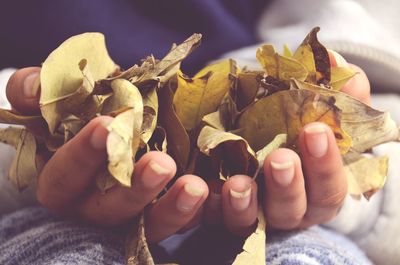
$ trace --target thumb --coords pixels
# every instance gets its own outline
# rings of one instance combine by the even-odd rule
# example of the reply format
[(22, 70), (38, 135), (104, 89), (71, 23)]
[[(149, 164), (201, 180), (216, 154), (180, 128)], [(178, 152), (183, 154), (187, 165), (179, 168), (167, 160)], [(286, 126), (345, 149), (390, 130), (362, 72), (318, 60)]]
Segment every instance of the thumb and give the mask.
[(7, 84), (6, 91), (7, 97), (13, 108), (19, 112), (23, 114), (35, 114), (39, 113), (39, 109), (40, 85), (40, 67), (30, 67), (18, 70), (11, 76)]

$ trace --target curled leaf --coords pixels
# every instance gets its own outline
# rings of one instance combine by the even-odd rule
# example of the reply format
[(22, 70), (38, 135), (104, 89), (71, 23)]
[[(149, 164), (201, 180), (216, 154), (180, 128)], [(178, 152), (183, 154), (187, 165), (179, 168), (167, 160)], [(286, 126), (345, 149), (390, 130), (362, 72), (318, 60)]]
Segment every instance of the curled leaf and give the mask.
[[(122, 185), (130, 187), (131, 185), (131, 179), (134, 167), (134, 157), (139, 147), (140, 139), (140, 134), (143, 118), (143, 104), (140, 92), (133, 84), (126, 80), (122, 79), (117, 79), (110, 83), (115, 93), (113, 96), (118, 97), (124, 96), (132, 100), (126, 101), (124, 102), (127, 104), (126, 109), (117, 115), (108, 127), (109, 133), (107, 140), (107, 150), (109, 163), (108, 165), (108, 169), (112, 176), (119, 181)], [(118, 108), (122, 107), (111, 100), (109, 105)]]
[(331, 80), (330, 84), (332, 88), (332, 89), (340, 91), (343, 87), (350, 79), (356, 75), (356, 71), (351, 68), (347, 67), (334, 67), (332, 68), (331, 69)]

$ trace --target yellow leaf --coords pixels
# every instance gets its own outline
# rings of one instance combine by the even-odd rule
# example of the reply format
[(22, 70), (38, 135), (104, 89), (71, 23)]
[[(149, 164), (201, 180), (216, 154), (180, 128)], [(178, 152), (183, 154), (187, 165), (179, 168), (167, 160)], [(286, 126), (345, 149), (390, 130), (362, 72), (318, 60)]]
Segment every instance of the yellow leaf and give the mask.
[(293, 56), (293, 54), (291, 50), (290, 49), (287, 44), (284, 44), (283, 49), (283, 54), (285, 57), (289, 57), (289, 58)]
[(301, 63), (294, 59), (287, 57), (282, 56), (277, 53), (272, 45), (264, 45), (257, 49), (256, 55), (257, 59), (266, 71), (268, 75), (280, 80), (288, 82), (291, 78), (294, 78), (302, 81), (306, 79), (308, 74), (307, 70)]
[(4, 129), (0, 129), (0, 142), (2, 142), (11, 145), (16, 149), (16, 153), (9, 170), (9, 178), (13, 185), (20, 191), (28, 187), (30, 183), (36, 179), (38, 173), (37, 170), (35, 158), (36, 158), (36, 142), (34, 137), (28, 130), (21, 128), (9, 127)]
[(201, 130), (197, 140), (197, 145), (201, 152), (211, 157), (216, 167), (221, 171), (222, 175), (226, 178), (233, 175), (242, 174), (254, 175), (254, 174), (258, 168), (258, 163), (254, 152), (245, 140), (241, 137), (232, 133), (218, 130), (208, 126), (204, 126)]
[(266, 224), (264, 215), (263, 211), (261, 207), (259, 207), (258, 214), (258, 222), (256, 230), (247, 238), (244, 244), (243, 249), (241, 253), (237, 255), (232, 265), (265, 265), (266, 255), (265, 247), (266, 241)]
[(101, 79), (105, 78), (113, 73), (117, 68), (115, 64), (109, 56), (105, 45), (104, 36), (100, 33), (84, 33), (70, 38), (64, 42), (48, 56), (42, 66), (40, 75), (41, 91), (40, 102), (42, 114), (49, 125), (50, 132), (54, 133), (58, 126), (62, 117), (62, 110), (60, 106), (53, 106), (45, 107), (48, 105), (57, 105), (57, 102), (70, 96), (81, 86), (83, 80), (82, 73), (78, 66), (83, 58), (89, 63), (92, 76), (95, 81)]
[[(134, 167), (134, 161), (135, 155), (139, 147), (140, 139), (140, 131), (142, 126), (143, 116), (143, 104), (140, 92), (133, 84), (126, 80), (122, 79), (115, 79), (111, 84), (114, 93), (113, 97), (122, 99), (122, 97), (126, 97), (126, 109), (117, 115), (108, 127), (109, 133), (107, 140), (107, 150), (109, 163), (108, 165), (108, 169), (112, 176), (118, 180), (122, 185), (130, 187), (131, 185), (131, 179)], [(111, 100), (109, 105), (117, 108), (121, 107), (116, 102)]]
[(332, 89), (340, 91), (345, 84), (353, 77), (357, 74), (356, 71), (351, 68), (347, 67), (334, 67), (332, 68), (331, 69), (331, 81), (330, 86), (331, 84)]
[(365, 157), (356, 153), (352, 153), (343, 157), (343, 159), (345, 166), (345, 171), (347, 176), (348, 182), (348, 193), (352, 195), (357, 196), (364, 195), (365, 198), (368, 199), (376, 192), (384, 186), (388, 172), (388, 164), (389, 160), (387, 156), (375, 157)]
[(295, 80), (292, 80), (292, 89), (305, 89), (310, 91), (314, 91), (325, 96), (332, 97), (335, 99), (335, 104), (341, 111), (341, 127), (349, 136), (350, 134), (353, 143), (350, 151), (361, 153), (379, 144), (390, 141), (397, 140), (399, 136), (399, 130), (395, 122), (391, 118), (389, 113), (376, 110), (364, 103), (356, 99), (345, 93), (338, 91), (323, 88)]
[(204, 116), (212, 112), (216, 111), (221, 102), (222, 99), (225, 95), (235, 83), (236, 69), (234, 60), (225, 60), (206, 67), (196, 74), (193, 79), (187, 77), (180, 72), (178, 72), (178, 86), (173, 100), (176, 112), (179, 118), (186, 130), (192, 130), (198, 126)]
[(351, 146), (351, 139), (340, 126), (340, 111), (334, 104), (335, 102), (333, 97), (324, 96), (309, 90), (285, 90), (261, 99), (244, 111), (238, 119), (236, 133), (246, 139), (254, 150), (259, 150), (274, 139), (277, 134), (287, 134), (288, 147), (296, 147), (298, 135), (302, 127), (311, 122), (317, 121), (326, 123), (333, 131), (336, 137), (337, 143), (342, 153), (346, 153)]

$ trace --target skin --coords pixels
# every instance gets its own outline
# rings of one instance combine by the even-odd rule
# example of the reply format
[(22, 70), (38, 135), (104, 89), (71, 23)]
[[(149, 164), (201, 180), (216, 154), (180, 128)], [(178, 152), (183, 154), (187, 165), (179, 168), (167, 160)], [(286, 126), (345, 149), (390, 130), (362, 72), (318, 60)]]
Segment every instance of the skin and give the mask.
[[(249, 176), (241, 175), (234, 176), (224, 183), (205, 183), (199, 176), (187, 175), (180, 177), (162, 198), (155, 203), (151, 203), (176, 173), (176, 164), (169, 155), (159, 152), (151, 152), (144, 155), (136, 164), (131, 188), (116, 186), (104, 195), (92, 187), (96, 174), (105, 164), (107, 157), (105, 144), (108, 132), (106, 128), (113, 118), (101, 116), (92, 120), (70, 141), (64, 145), (51, 157), (45, 160), (44, 166), (38, 178), (37, 198), (40, 203), (55, 213), (72, 217), (88, 222), (107, 227), (123, 224), (136, 217), (145, 209), (146, 235), (150, 243), (158, 242), (173, 234), (203, 222), (215, 225), (223, 225), (228, 231), (239, 236), (246, 236), (251, 232), (257, 218), (257, 205), (260, 198), (269, 228), (280, 229), (299, 229), (331, 220), (339, 210), (347, 193), (347, 183), (340, 154), (333, 134), (329, 127), (320, 123), (312, 123), (305, 126), (299, 135), (300, 155), (288, 149), (283, 148), (273, 151), (266, 159), (264, 165), (264, 187), (259, 187)], [(16, 71), (10, 79), (7, 86), (7, 96), (14, 109), (24, 114), (38, 113), (40, 91), (32, 90), (41, 68), (31, 67)], [(370, 88), (368, 80), (364, 72), (356, 66), (350, 65), (360, 73), (346, 84), (343, 91), (367, 103), (370, 99)], [(333, 66), (346, 64), (334, 52), (330, 52), (331, 62)], [(263, 196), (257, 196), (258, 190), (263, 190)], [(325, 143), (321, 143), (321, 139), (325, 139)]]

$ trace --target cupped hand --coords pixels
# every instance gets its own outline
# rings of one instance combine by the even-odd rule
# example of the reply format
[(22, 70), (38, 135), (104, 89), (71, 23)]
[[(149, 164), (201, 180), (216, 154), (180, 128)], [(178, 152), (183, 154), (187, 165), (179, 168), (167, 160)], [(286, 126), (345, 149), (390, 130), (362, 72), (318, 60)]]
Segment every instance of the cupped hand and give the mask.
[[(263, 165), (264, 175), (263, 187), (259, 187), (249, 176), (237, 175), (230, 178), (219, 188), (211, 187), (209, 197), (206, 203), (205, 216), (207, 222), (215, 224), (224, 224), (230, 232), (243, 237), (253, 231), (257, 217), (258, 199), (261, 200), (268, 229), (299, 229), (326, 222), (335, 217), (341, 206), (347, 193), (347, 180), (340, 153), (332, 129), (323, 123), (313, 122), (303, 127), (299, 135), (299, 155), (290, 149), (280, 148), (268, 155)], [(365, 73), (358, 67), (347, 63), (344, 58), (335, 52), (330, 51), (330, 59), (332, 66), (350, 66), (359, 73), (346, 83), (342, 91), (366, 103), (370, 102), (370, 85)], [(257, 196), (257, 190), (262, 190), (262, 196)]]
[[(161, 192), (176, 173), (176, 165), (172, 158), (166, 154), (159, 152), (148, 152), (136, 163), (131, 188), (116, 185), (104, 194), (94, 187), (95, 180), (99, 170), (104, 170), (107, 161), (106, 140), (108, 133), (107, 126), (113, 118), (106, 116), (100, 116), (92, 120), (74, 137), (55, 152), (46, 162), (38, 177), (37, 198), (40, 203), (56, 213), (73, 217), (103, 226), (112, 226), (122, 224), (138, 216), (148, 204), (145, 216), (147, 239), (150, 243), (157, 242), (175, 233), (192, 220), (208, 196), (208, 186), (201, 178), (191, 175), (187, 175), (180, 177), (162, 198), (156, 202), (152, 203), (156, 196)], [(39, 113), (39, 102), (40, 92), (35, 84), (38, 80), (41, 68), (31, 67), (22, 69), (14, 73), (7, 85), (7, 96), (14, 109), (23, 114), (34, 114)]]

